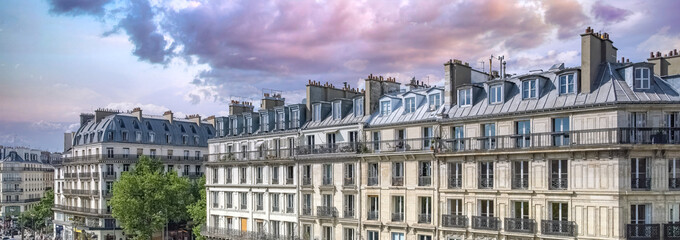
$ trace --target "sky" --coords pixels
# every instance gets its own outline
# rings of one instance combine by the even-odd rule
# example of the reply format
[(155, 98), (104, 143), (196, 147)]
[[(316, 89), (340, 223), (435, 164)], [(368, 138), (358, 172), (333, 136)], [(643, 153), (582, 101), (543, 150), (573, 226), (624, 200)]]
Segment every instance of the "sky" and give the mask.
[(443, 85), (443, 63), (452, 58), (467, 62), (473, 67), (487, 70), (490, 56), (504, 56), (509, 74), (548, 68), (555, 63), (565, 63), (567, 67), (580, 65), (580, 35), (589, 25), (597, 32), (608, 32), (620, 56), (635, 62), (647, 60), (651, 51), (667, 52), (680, 47), (680, 1), (613, 0), (609, 1), (554, 0), (540, 1), (477, 0), (473, 1), (345, 0), (238, 1), (220, 0), (4, 0), (0, 2), (0, 146), (26, 146), (53, 151), (63, 151), (63, 133), (78, 130), (79, 113), (90, 113), (99, 107), (127, 111), (140, 106), (145, 114), (159, 115), (170, 109), (178, 116), (192, 114), (225, 116), (230, 100), (252, 101), (257, 106), (264, 91), (280, 90), (288, 103), (299, 103), (305, 96), (304, 86), (310, 80), (363, 88), (363, 79), (370, 74), (394, 77), (402, 83), (414, 78), (436, 85)]

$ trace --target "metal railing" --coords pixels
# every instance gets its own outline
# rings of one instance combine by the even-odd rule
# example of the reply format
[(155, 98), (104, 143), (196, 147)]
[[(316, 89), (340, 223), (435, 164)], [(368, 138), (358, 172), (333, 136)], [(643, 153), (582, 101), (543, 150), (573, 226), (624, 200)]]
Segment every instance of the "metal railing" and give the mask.
[(117, 173), (115, 172), (102, 172), (101, 174), (104, 179), (116, 179), (117, 175)]
[(367, 181), (367, 185), (370, 186), (377, 186), (378, 184), (378, 177), (368, 177)]
[(479, 180), (479, 189), (492, 189), (493, 187), (493, 180), (495, 180), (491, 177), (483, 178), (485, 177), (480, 177)]
[(100, 209), (96, 208), (80, 207), (64, 205), (59, 204), (55, 204), (53, 208), (60, 210), (70, 211), (84, 213), (95, 214), (104, 215), (111, 214), (111, 213), (110, 209)]
[(272, 178), (271, 183), (272, 184), (279, 184), (279, 179), (277, 178)]
[(311, 186), (312, 184), (311, 177), (306, 177), (302, 179), (302, 185), (305, 186)]
[(263, 205), (261, 204), (257, 204), (256, 207), (257, 212), (258, 211), (262, 211), (263, 209)]
[(222, 228), (203, 225), (201, 229), (201, 236), (207, 236), (211, 238), (224, 238), (228, 239), (251, 240), (302, 240), (300, 237), (292, 235), (272, 234), (261, 230), (259, 231), (243, 231), (239, 229)]
[(339, 153), (358, 153), (361, 148), (362, 144), (355, 142), (349, 142), (347, 143), (324, 144), (308, 145), (298, 146), (296, 149), (296, 154), (299, 155), (326, 154)]
[(650, 190), (651, 186), (651, 178), (632, 178), (631, 181), (631, 189), (634, 190)]
[(520, 177), (521, 176), (517, 176), (512, 178), (512, 189), (528, 189), (529, 181), (527, 180), (529, 180), (528, 176)]
[(430, 186), (431, 184), (431, 176), (420, 176), (419, 178), (418, 185), (421, 186)]
[(23, 192), (23, 188), (4, 188), (3, 187), (2, 192)]
[(323, 177), (322, 180), (323, 180), (322, 183), (324, 186), (331, 185), (333, 184), (333, 180), (332, 177)]
[(286, 183), (284, 184), (290, 185), (294, 184), (294, 179), (292, 178), (286, 178)]
[(354, 212), (356, 211), (353, 209), (344, 209), (343, 213), (343, 217), (346, 218), (353, 219), (355, 216)]
[(626, 235), (627, 239), (634, 240), (651, 240), (660, 239), (661, 233), (660, 235), (661, 228), (660, 224), (626, 224)]
[(474, 229), (491, 230), (496, 230), (496, 231), (500, 229), (500, 221), (498, 217), (476, 216), (472, 216), (472, 228)]
[(247, 208), (247, 204), (240, 204), (240, 209), (242, 210), (246, 210)]
[(680, 240), (680, 223), (676, 222), (677, 223), (668, 223), (664, 224), (663, 234), (664, 236), (664, 240)]
[(428, 224), (432, 222), (432, 215), (430, 214), (426, 214), (422, 213), (418, 215), (418, 223), (428, 223)]
[(392, 186), (403, 186), (404, 184), (404, 178), (402, 177), (392, 177)]
[(343, 182), (345, 187), (348, 187), (355, 186), (355, 182), (353, 177), (345, 177)]
[(263, 179), (261, 178), (256, 178), (256, 182), (257, 184), (261, 184), (263, 181)]
[(505, 218), (504, 227), (506, 231), (514, 232), (529, 233), (534, 233), (535, 231), (535, 222), (533, 219), (515, 218)]
[(18, 181), (22, 181), (22, 178), (20, 177), (4, 177), (1, 179), (5, 182), (9, 182), (12, 181), (10, 182)]
[[(128, 160), (133, 161), (138, 160), (138, 156), (134, 154), (115, 154), (111, 155), (107, 154), (94, 154), (92, 155), (87, 155), (83, 156), (71, 157), (62, 158), (59, 164), (72, 163), (85, 162), (83, 163), (104, 162), (110, 160)], [(204, 155), (199, 157), (193, 156), (186, 158), (184, 156), (162, 155), (157, 155), (153, 158), (163, 161), (200, 162), (209, 160), (206, 155)]]
[(82, 172), (80, 173), (79, 174), (79, 178), (91, 178), (91, 175), (93, 175), (89, 172)]
[(367, 220), (378, 220), (379, 216), (379, 212), (377, 211), (369, 211), (367, 214)]
[(101, 192), (102, 196), (107, 197), (111, 197), (113, 195), (112, 190), (101, 190)]
[(294, 213), (294, 207), (286, 207), (286, 213)]
[(451, 189), (460, 189), (462, 185), (462, 178), (454, 177), (449, 177), (448, 180), (448, 188)]
[(571, 221), (546, 220), (541, 220), (541, 226), (542, 234), (549, 235), (573, 236), (575, 236), (576, 232), (576, 226), (575, 222)]
[(553, 190), (564, 190), (568, 189), (568, 178), (563, 178), (565, 177), (560, 178), (556, 177), (551, 177), (550, 182), (550, 189)]
[(302, 215), (311, 216), (312, 214), (312, 207), (310, 206), (303, 206), (302, 209)]
[(223, 162), (238, 161), (261, 160), (288, 159), (294, 156), (288, 149), (265, 149), (261, 150), (254, 150), (226, 153), (220, 153), (208, 154), (205, 160), (208, 162)]
[(317, 216), (320, 217), (327, 217), (334, 218), (338, 216), (337, 210), (335, 207), (323, 206), (317, 206)]
[(680, 178), (669, 178), (668, 181), (668, 186), (669, 190), (680, 190)]
[(239, 181), (240, 184), (245, 184), (246, 182), (246, 178), (240, 178)]
[(436, 147), (437, 140), (434, 138), (413, 138), (411, 139), (395, 140), (375, 141), (367, 142), (362, 146), (366, 147), (360, 151), (363, 153), (374, 153), (397, 152), (422, 151), (433, 151)]
[(391, 221), (394, 222), (403, 222), (404, 220), (404, 214), (403, 212), (399, 212), (397, 213), (392, 213), (391, 216)]
[(443, 215), (442, 216), (442, 226), (447, 227), (466, 228), (468, 224), (468, 217), (464, 215), (451, 215), (445, 214)]
[(190, 178), (199, 178), (203, 176), (205, 174), (202, 172), (191, 172), (183, 174), (183, 176)]

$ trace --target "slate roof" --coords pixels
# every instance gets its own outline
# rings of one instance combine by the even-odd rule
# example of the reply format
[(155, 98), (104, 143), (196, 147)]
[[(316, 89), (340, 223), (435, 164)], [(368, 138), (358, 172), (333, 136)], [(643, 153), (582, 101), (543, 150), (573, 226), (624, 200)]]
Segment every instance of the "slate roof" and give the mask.
[[(5, 158), (0, 160), (0, 162), (29, 162), (31, 161), (26, 161), (14, 151), (11, 151)], [(33, 161), (36, 162), (37, 164), (37, 161)]]

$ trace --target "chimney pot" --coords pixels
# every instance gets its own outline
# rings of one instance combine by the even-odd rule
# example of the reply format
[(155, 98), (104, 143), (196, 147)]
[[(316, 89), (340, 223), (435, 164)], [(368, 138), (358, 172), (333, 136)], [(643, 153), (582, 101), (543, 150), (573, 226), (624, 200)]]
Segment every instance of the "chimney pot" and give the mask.
[(658, 50), (656, 54), (657, 58), (661, 57), (661, 54)]
[(678, 53), (677, 49), (674, 49), (674, 55), (676, 55), (677, 57)]
[(626, 59), (626, 62), (629, 63), (631, 61), (628, 59)]

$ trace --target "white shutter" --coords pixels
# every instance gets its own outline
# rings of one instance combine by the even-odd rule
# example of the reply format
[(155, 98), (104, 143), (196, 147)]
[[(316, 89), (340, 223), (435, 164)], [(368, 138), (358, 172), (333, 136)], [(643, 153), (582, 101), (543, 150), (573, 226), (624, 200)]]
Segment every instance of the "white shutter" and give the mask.
[(680, 204), (676, 203), (672, 204), (669, 204), (669, 217), (668, 221), (671, 222), (680, 222)]

